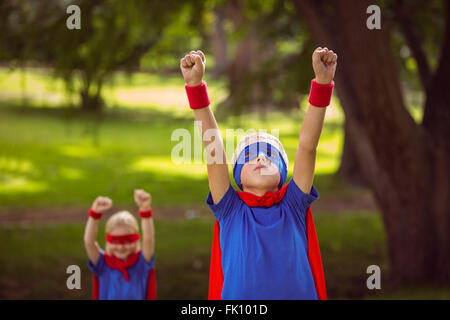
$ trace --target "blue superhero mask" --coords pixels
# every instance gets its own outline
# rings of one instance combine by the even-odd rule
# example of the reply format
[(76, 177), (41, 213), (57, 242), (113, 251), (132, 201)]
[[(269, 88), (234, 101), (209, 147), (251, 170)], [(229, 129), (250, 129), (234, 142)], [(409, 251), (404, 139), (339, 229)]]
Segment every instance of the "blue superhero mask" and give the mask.
[(245, 163), (257, 157), (261, 153), (273, 163), (278, 169), (280, 173), (280, 182), (278, 188), (282, 186), (286, 180), (287, 176), (287, 168), (282, 156), (277, 148), (270, 144), (265, 142), (257, 142), (245, 147), (245, 149), (241, 152), (233, 169), (233, 176), (236, 183), (238, 187), (242, 190), (242, 185), (240, 179), (242, 167), (243, 167)]

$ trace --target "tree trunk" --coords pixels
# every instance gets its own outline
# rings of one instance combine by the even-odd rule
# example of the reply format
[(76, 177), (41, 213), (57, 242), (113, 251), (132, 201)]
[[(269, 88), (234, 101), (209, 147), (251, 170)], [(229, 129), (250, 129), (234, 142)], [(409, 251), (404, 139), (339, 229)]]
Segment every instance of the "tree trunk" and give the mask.
[[(415, 123), (405, 108), (398, 77), (392, 55), (389, 39), (389, 30), (382, 29), (378, 30), (370, 30), (366, 28), (366, 9), (371, 3), (364, 1), (339, 0), (327, 3), (327, 8), (322, 7), (322, 1), (292, 0), (299, 14), (304, 17), (318, 45), (333, 48), (339, 56), (336, 78), (336, 89), (344, 110), (349, 133), (353, 139), (356, 159), (382, 211), (388, 242), (393, 278), (398, 283), (432, 281), (450, 283), (449, 270), (450, 270), (448, 245), (450, 238), (449, 215), (450, 209), (448, 193), (449, 169), (450, 158), (447, 150), (441, 145), (435, 143), (427, 127)], [(447, 100), (434, 107), (449, 111)], [(445, 117), (433, 120), (434, 126), (440, 127)]]
[(215, 60), (215, 67), (213, 71), (213, 76), (216, 77), (220, 76), (226, 72), (228, 66), (227, 51), (227, 38), (226, 33), (223, 26), (224, 22), (225, 15), (223, 5), (214, 9), (216, 19), (215, 24), (215, 31), (212, 36), (212, 52), (214, 56)]
[(337, 174), (344, 180), (349, 183), (361, 186), (367, 186), (367, 183), (361, 170), (358, 162), (356, 156), (354, 149), (354, 142), (352, 141), (353, 137), (349, 134), (347, 121), (345, 122), (344, 129), (344, 140), (343, 149), (341, 157), (340, 166)]
[(89, 93), (89, 91), (84, 90), (80, 93), (81, 99), (81, 106), (82, 110), (96, 112), (101, 110), (103, 103), (102, 99), (97, 95), (93, 95)]
[(266, 57), (273, 53), (273, 43), (267, 43), (263, 41), (259, 35), (259, 30), (244, 16), (243, 9), (245, 5), (245, 0), (235, 1), (228, 2), (225, 10), (227, 18), (231, 20), (236, 29), (242, 30), (244, 34), (237, 44), (235, 53), (228, 65), (227, 75), (230, 95), (222, 104), (225, 108), (231, 108), (233, 113), (240, 114), (242, 110), (255, 110), (268, 109), (272, 104), (271, 90), (266, 90), (263, 83), (257, 81), (258, 77), (255, 73)]
[(432, 151), (429, 162), (433, 165), (433, 169), (431, 178), (434, 183), (430, 188), (433, 191), (430, 200), (430, 211), (434, 213), (434, 218), (437, 225), (437, 250), (438, 272), (443, 274), (449, 279), (450, 275), (450, 177), (450, 94), (448, 76), (450, 73), (450, 62), (448, 58), (448, 52), (450, 52), (450, 3), (448, 0), (445, 7), (446, 19), (446, 26), (444, 42), (441, 51), (441, 55), (436, 72), (431, 80), (431, 85), (427, 86), (423, 125), (429, 135), (429, 146)]
[(93, 80), (91, 74), (85, 73), (83, 79), (84, 79), (83, 84), (83, 88), (80, 93), (81, 101), (81, 107), (83, 111), (97, 112), (101, 110), (103, 106), (103, 101), (101, 97), (101, 91), (103, 82), (101, 78)]

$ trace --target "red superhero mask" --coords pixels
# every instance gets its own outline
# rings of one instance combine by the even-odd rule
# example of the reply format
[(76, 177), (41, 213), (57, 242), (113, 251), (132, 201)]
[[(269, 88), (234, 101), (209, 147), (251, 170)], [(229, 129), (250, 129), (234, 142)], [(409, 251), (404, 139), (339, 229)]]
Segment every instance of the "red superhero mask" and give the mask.
[(111, 244), (128, 244), (133, 243), (139, 240), (140, 238), (139, 234), (137, 233), (133, 233), (135, 234), (130, 234), (119, 236), (115, 236), (108, 234), (106, 236), (106, 241)]

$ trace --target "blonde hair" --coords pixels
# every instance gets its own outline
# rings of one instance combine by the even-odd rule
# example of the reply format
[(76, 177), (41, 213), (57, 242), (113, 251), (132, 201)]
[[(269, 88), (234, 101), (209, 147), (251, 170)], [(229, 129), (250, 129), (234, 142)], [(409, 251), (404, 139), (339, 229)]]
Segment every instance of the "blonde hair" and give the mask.
[(114, 214), (107, 220), (106, 225), (106, 233), (110, 233), (115, 227), (120, 226), (126, 226), (132, 229), (134, 233), (139, 233), (139, 229), (137, 220), (130, 212), (126, 211), (121, 211)]
[[(130, 212), (126, 211), (121, 211), (114, 214), (107, 220), (105, 228), (107, 234), (111, 232), (115, 227), (121, 226), (125, 226), (131, 228), (135, 233), (139, 233), (139, 229), (137, 220)], [(110, 248), (110, 244), (106, 241), (105, 248), (107, 253), (111, 254)], [(136, 252), (140, 250), (140, 241), (138, 241), (136, 247)]]

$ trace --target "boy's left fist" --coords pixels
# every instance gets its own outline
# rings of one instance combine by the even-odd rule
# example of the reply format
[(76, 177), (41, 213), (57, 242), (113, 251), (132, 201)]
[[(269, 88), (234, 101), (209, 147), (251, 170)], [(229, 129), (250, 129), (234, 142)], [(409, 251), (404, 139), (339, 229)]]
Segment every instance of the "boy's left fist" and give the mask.
[(334, 78), (335, 73), (337, 64), (337, 55), (331, 50), (325, 47), (325, 48), (318, 47), (312, 54), (312, 60), (313, 68), (315, 75), (316, 82), (320, 84), (330, 84)]
[(106, 197), (98, 196), (100, 197), (97, 197), (91, 207), (91, 208), (94, 212), (101, 213), (102, 213), (108, 210), (112, 207), (112, 201), (110, 198)]
[(141, 189), (136, 189), (138, 190), (134, 190), (134, 198), (136, 203), (141, 211), (146, 211), (150, 209), (151, 207), (151, 201), (152, 199), (150, 194)]
[(186, 84), (189, 86), (196, 86), (202, 84), (203, 78), (205, 71), (206, 60), (203, 52), (199, 50), (195, 51), (190, 51), (184, 58), (180, 59), (180, 68)]

